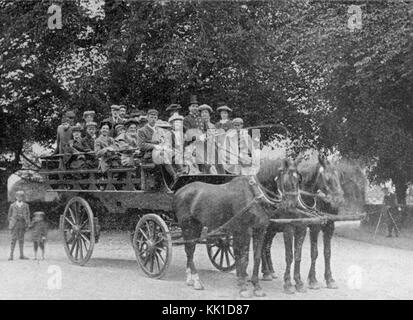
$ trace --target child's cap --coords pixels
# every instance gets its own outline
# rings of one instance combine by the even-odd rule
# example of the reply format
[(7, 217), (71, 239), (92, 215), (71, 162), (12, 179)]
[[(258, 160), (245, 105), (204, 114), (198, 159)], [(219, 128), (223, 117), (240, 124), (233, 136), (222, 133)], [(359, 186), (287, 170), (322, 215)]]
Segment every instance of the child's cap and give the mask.
[(36, 211), (36, 213), (35, 211), (33, 215), (36, 216), (43, 216), (46, 214), (42, 211)]

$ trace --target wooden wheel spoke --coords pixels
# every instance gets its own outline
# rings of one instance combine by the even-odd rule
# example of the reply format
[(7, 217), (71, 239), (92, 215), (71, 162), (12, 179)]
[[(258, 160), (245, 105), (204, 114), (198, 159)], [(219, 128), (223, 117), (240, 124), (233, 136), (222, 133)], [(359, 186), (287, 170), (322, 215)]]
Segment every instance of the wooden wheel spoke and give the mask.
[(163, 264), (165, 264), (165, 260), (162, 255), (161, 252), (157, 252), (157, 253), (159, 257), (162, 261)]
[(152, 252), (150, 255), (150, 272), (153, 272), (154, 266), (154, 259), (155, 261), (154, 256), (154, 255)]
[(70, 215), (72, 218), (73, 224), (76, 224), (77, 221), (75, 216), (71, 208), (69, 206), (68, 210), (70, 214)]
[(139, 229), (139, 230), (141, 233), (146, 239), (146, 240), (150, 240), (149, 239), (144, 230), (140, 228)]
[(219, 250), (221, 251), (220, 260), (220, 264), (219, 262), (220, 266), (223, 266), (224, 250), (223, 249)]
[(218, 255), (221, 250), (222, 249), (218, 247), (218, 250), (217, 250), (212, 258), (212, 260), (216, 261), (215, 260), (215, 259)]
[(78, 260), (79, 246), (78, 240), (79, 241), (77, 238), (75, 242), (76, 243), (75, 258), (77, 260)]
[(76, 240), (74, 241), (73, 242), (72, 246), (70, 250), (70, 255), (74, 256), (73, 255), (73, 252), (76, 245)]
[(224, 250), (226, 262), (227, 263), (227, 267), (231, 266), (230, 265), (230, 262), (228, 252), (228, 250)]
[(65, 216), (64, 219), (73, 227), (74, 227), (74, 223), (73, 222), (69, 220), (69, 218)]
[(158, 253), (156, 252), (155, 251), (154, 255), (156, 262), (158, 270), (158, 272), (161, 271), (160, 262), (159, 263)]
[(83, 242), (82, 238), (79, 238), (78, 240), (80, 244), (80, 257), (83, 261)]
[(229, 247), (228, 251), (232, 258), (235, 260), (235, 259), (234, 255), (232, 251), (232, 247)]
[(80, 234), (81, 238), (85, 241), (85, 248), (86, 246), (86, 242), (90, 242), (90, 241), (86, 236), (81, 233)]

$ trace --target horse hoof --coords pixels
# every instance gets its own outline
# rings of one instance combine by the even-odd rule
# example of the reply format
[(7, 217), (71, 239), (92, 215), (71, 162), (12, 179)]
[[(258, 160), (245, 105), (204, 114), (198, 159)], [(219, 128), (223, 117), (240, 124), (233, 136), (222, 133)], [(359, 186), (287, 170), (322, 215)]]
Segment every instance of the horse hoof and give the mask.
[(293, 294), (295, 293), (294, 289), (292, 285), (287, 285), (289, 286), (284, 286), (284, 293), (289, 294)]
[(273, 276), (270, 274), (264, 274), (262, 278), (263, 281), (271, 281), (273, 280)]
[(201, 284), (203, 283), (201, 283), (197, 281), (197, 282), (194, 283), (194, 289), (197, 290), (204, 290), (204, 286)]
[(261, 289), (257, 289), (253, 291), (254, 295), (254, 296), (259, 297), (264, 297), (266, 296), (265, 292)]
[(186, 282), (187, 286), (194, 286), (194, 280), (190, 279), (192, 280), (187, 280)]
[(302, 285), (296, 285), (295, 287), (297, 292), (301, 293), (305, 293), (307, 291), (305, 287), (303, 286), (305, 285), (300, 284)]
[(338, 286), (334, 280), (329, 280), (331, 281), (327, 281), (327, 288), (330, 289), (338, 289)]
[(244, 289), (246, 290), (241, 290), (239, 293), (242, 298), (251, 298), (253, 295), (252, 291), (249, 289)]
[(310, 282), (309, 283), (308, 288), (313, 290), (317, 290), (320, 289), (320, 286), (318, 282), (316, 281), (312, 281)]

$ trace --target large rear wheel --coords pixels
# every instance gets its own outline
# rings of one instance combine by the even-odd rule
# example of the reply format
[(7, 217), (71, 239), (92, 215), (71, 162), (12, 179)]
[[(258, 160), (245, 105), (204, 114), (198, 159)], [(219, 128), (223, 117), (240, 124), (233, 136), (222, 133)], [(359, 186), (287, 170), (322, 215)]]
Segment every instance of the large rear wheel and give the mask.
[(162, 278), (165, 274), (168, 268), (172, 258), (172, 241), (170, 232), (164, 220), (156, 214), (145, 214), (138, 222), (134, 233), (133, 242), (133, 246), (137, 261), (144, 273), (153, 278)]
[(73, 263), (80, 265), (85, 265), (89, 260), (93, 252), (95, 240), (95, 230), (93, 214), (90, 206), (87, 201), (80, 197), (75, 197), (70, 199), (66, 206), (63, 214), (61, 217), (61, 231), (65, 250), (68, 257)]

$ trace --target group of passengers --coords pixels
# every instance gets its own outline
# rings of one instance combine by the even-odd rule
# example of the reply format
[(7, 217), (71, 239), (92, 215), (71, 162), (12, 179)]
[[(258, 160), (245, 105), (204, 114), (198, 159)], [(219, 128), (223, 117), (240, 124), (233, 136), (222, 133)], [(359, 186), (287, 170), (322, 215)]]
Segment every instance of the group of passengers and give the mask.
[[(214, 173), (228, 173), (241, 174), (242, 163), (223, 166), (214, 159), (197, 159), (199, 152), (195, 152), (196, 142), (200, 140), (205, 144), (213, 144), (209, 150), (215, 150), (213, 157), (220, 153), (218, 149), (220, 146), (216, 139), (210, 139), (214, 132), (224, 132), (224, 139), (231, 139), (237, 132), (237, 139), (250, 145), (248, 134), (244, 134), (242, 139), (238, 136), (244, 120), (238, 118), (231, 120), (229, 116), (232, 111), (225, 103), (219, 103), (217, 110), (220, 114), (221, 119), (214, 125), (211, 121), (212, 108), (206, 104), (199, 105), (196, 96), (191, 96), (188, 115), (184, 117), (178, 113), (183, 108), (178, 104), (170, 104), (166, 110), (171, 117), (166, 121), (158, 120), (158, 110), (150, 109), (145, 113), (139, 110), (128, 114), (126, 105), (111, 105), (111, 116), (101, 121), (99, 125), (95, 121), (95, 111), (85, 111), (83, 115), (83, 122), (74, 124), (76, 115), (73, 111), (66, 112), (57, 130), (57, 146), (55, 154), (60, 154), (60, 169), (98, 168), (104, 172), (109, 168), (114, 168), (122, 166), (133, 166), (136, 160), (153, 162), (160, 165), (175, 179), (181, 174)], [(226, 149), (226, 156), (232, 152)], [(247, 154), (244, 158), (249, 158)]]

